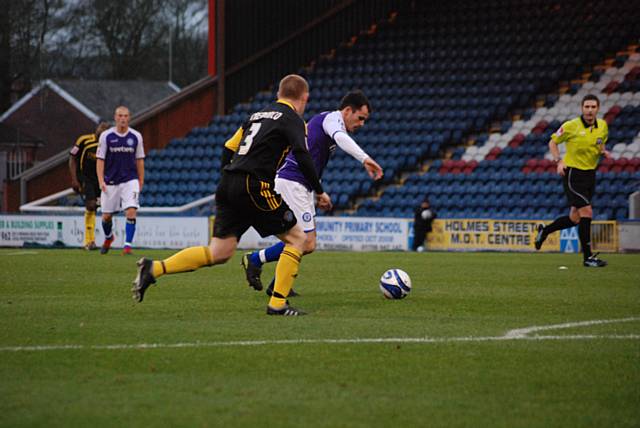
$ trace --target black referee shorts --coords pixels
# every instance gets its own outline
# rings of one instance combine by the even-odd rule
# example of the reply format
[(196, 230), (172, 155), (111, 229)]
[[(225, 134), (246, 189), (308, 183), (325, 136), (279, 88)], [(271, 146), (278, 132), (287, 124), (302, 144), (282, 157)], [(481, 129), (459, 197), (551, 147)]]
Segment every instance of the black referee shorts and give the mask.
[(284, 233), (296, 225), (296, 217), (281, 196), (273, 191), (273, 183), (264, 182), (256, 179), (245, 173), (236, 172), (231, 173), (224, 171), (216, 192), (216, 214), (213, 233), (213, 237), (224, 238), (235, 236), (239, 240), (243, 233), (252, 225), (262, 237)]
[(592, 204), (592, 199), (595, 189), (595, 182), (596, 170), (582, 170), (575, 168), (569, 167), (565, 169), (565, 174), (563, 178), (563, 186), (569, 205), (577, 208), (581, 208)]

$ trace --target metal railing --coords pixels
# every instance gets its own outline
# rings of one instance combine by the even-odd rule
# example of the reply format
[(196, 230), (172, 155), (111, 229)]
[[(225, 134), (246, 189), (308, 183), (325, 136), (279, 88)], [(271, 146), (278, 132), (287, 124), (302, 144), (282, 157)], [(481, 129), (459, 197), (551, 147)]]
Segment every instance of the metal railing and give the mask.
[(619, 229), (616, 221), (593, 221), (591, 227), (591, 244), (594, 251), (609, 252), (617, 252), (619, 248), (619, 240), (618, 231)]
[[(81, 206), (66, 206), (46, 205), (62, 198), (67, 197), (74, 194), (74, 191), (70, 188), (64, 190), (20, 206), (20, 211), (27, 213), (73, 213), (84, 212), (85, 208)], [(176, 214), (185, 212), (213, 202), (215, 198), (215, 193), (207, 196), (177, 207), (140, 207), (137, 211), (141, 213), (162, 214)]]

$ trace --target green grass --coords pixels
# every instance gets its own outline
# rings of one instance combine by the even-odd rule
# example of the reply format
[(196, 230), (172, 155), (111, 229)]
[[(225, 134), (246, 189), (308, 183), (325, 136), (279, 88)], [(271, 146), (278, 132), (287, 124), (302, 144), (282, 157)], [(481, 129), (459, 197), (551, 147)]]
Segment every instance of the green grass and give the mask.
[[(373, 426), (626, 427), (640, 425), (640, 255), (607, 255), (610, 266), (601, 270), (582, 268), (579, 255), (474, 253), (360, 253), (320, 252), (304, 259), (295, 288), (303, 294), (293, 304), (311, 313), (306, 317), (286, 319), (264, 315), (267, 297), (246, 287), (238, 255), (227, 265), (161, 278), (142, 304), (133, 303), (129, 291), (135, 272), (135, 258), (67, 250), (40, 250), (2, 249), (0, 253), (0, 426), (282, 426), (369, 427)], [(405, 301), (386, 301), (378, 290), (378, 277), (390, 266), (406, 270), (413, 279), (413, 291)], [(560, 336), (552, 340), (481, 340), (477, 338), (500, 338), (512, 329), (583, 321), (634, 318), (636, 320), (535, 332), (528, 335)], [(439, 338), (440, 342), (331, 343), (323, 339), (426, 338)], [(158, 348), (103, 349), (102, 345), (137, 345), (160, 344)], [(11, 347), (59, 346), (49, 350), (15, 350)], [(160, 259), (172, 251), (139, 251)], [(262, 276), (266, 283), (274, 268), (268, 266)], [(238, 341), (268, 341), (249, 345), (232, 344)], [(81, 348), (60, 349), (64, 345), (77, 345)]]

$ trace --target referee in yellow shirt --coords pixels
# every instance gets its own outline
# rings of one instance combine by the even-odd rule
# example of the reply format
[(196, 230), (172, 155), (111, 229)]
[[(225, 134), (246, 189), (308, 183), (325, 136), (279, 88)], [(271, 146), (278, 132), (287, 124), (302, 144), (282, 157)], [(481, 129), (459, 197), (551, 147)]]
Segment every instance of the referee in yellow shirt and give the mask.
[[(608, 136), (608, 127), (606, 121), (597, 118), (600, 102), (595, 95), (589, 94), (584, 97), (581, 104), (582, 115), (566, 122), (552, 135), (549, 144), (550, 151), (557, 166), (557, 173), (563, 177), (563, 185), (565, 194), (571, 207), (569, 215), (560, 217), (547, 226), (539, 225), (535, 243), (536, 250), (540, 249), (547, 236), (551, 233), (578, 225), (578, 232), (583, 254), (583, 266), (588, 267), (603, 267), (607, 265), (606, 261), (600, 259), (591, 252), (591, 243), (592, 199), (595, 187), (595, 177), (599, 159), (602, 154), (607, 158), (611, 155), (604, 149)], [(558, 144), (566, 143), (566, 153), (563, 160), (560, 156)]]

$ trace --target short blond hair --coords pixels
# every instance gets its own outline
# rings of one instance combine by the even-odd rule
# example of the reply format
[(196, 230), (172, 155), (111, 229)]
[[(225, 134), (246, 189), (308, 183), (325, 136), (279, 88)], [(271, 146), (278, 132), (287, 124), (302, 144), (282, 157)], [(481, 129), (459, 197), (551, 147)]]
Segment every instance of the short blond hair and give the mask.
[(307, 81), (302, 77), (295, 74), (291, 74), (286, 76), (280, 81), (279, 86), (278, 93), (278, 97), (287, 99), (298, 100), (302, 98), (304, 94), (309, 93), (309, 86)]
[(126, 110), (126, 111), (130, 116), (131, 114), (129, 108), (123, 105), (121, 105), (117, 107), (116, 108), (114, 111), (114, 115), (117, 114), (118, 110)]

